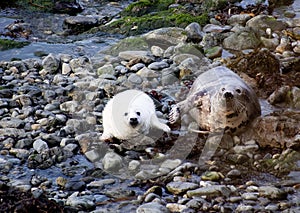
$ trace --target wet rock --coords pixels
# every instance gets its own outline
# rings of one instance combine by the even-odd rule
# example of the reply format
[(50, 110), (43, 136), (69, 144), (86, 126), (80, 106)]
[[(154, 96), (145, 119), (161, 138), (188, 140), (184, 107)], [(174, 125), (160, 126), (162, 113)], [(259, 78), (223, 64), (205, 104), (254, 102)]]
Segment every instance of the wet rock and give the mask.
[(266, 29), (269, 28), (273, 31), (271, 32), (277, 31), (281, 31), (285, 29), (286, 29), (287, 25), (288, 24), (281, 20), (278, 20), (275, 18), (271, 16), (265, 15), (258, 15), (249, 20), (246, 24), (246, 26), (247, 26), (258, 31), (262, 36), (265, 35)]
[[(155, 78), (159, 77), (159, 74), (152, 70), (146, 67), (145, 67), (141, 69), (136, 73), (136, 74), (142, 77), (147, 78)], [(159, 68), (157, 67), (156, 67), (154, 68)], [(128, 79), (129, 81), (129, 78)]]
[(69, 143), (71, 144), (68, 144), (62, 148), (65, 150), (72, 153), (76, 153), (77, 149), (78, 151), (78, 146), (79, 145), (75, 144)]
[(227, 174), (227, 177), (232, 178), (237, 178), (241, 177), (241, 171), (236, 169), (232, 169), (234, 170), (230, 170)]
[(253, 31), (246, 28), (244, 29), (243, 29), (233, 33), (223, 40), (223, 47), (226, 49), (237, 50), (239, 51), (247, 49), (253, 49), (257, 48), (260, 44), (261, 42), (254, 32)]
[(187, 196), (190, 197), (198, 197), (206, 195), (207, 196), (223, 196), (227, 197), (231, 194), (231, 190), (227, 187), (224, 185), (213, 185), (209, 186), (203, 187), (193, 190), (191, 190), (187, 191)]
[(21, 191), (24, 192), (26, 192), (30, 190), (31, 189), (31, 185), (25, 180), (26, 181), (22, 180), (13, 180), (9, 182), (8, 185), (14, 188), (16, 188)]
[(53, 54), (52, 53), (50, 54), (43, 59), (42, 63), (43, 69), (45, 74), (49, 73), (51, 74), (55, 74), (58, 70), (60, 63), (59, 59)]
[(242, 154), (255, 153), (255, 150), (256, 152), (259, 148), (259, 146), (258, 145), (254, 143), (255, 144), (249, 144), (244, 146), (243, 144), (242, 146), (238, 145), (234, 146), (233, 149), (235, 153)]
[(79, 209), (83, 208), (87, 210), (93, 210), (95, 208), (95, 204), (93, 200), (93, 197), (88, 195), (82, 196), (79, 195), (79, 192), (74, 192), (72, 195), (67, 198), (66, 205), (73, 206), (71, 207), (79, 208)]
[(113, 184), (117, 181), (114, 179), (102, 179), (104, 180), (93, 181), (86, 186), (90, 189), (93, 188), (95, 188), (102, 189), (104, 186)]
[(62, 74), (65, 75), (69, 74), (72, 70), (69, 64), (67, 63), (62, 63)]
[(151, 46), (151, 53), (156, 57), (163, 57), (164, 53), (164, 51), (161, 47), (157, 46)]
[(212, 171), (209, 171), (205, 172), (202, 176), (201, 174), (201, 179), (205, 181), (218, 181), (223, 178), (225, 177), (219, 172)]
[(134, 65), (130, 68), (131, 71), (136, 72), (143, 68), (144, 66), (145, 68), (145, 64), (141, 63), (138, 63)]
[(108, 65), (105, 65), (97, 69), (97, 73), (99, 76), (105, 74), (107, 74), (114, 75), (115, 73), (114, 67), (110, 64), (106, 64)]
[(160, 196), (156, 195), (158, 194), (152, 193), (148, 193), (145, 197), (144, 202), (148, 203), (154, 201), (156, 199), (157, 200), (161, 199)]
[(291, 45), (288, 39), (289, 38), (282, 37), (280, 40), (280, 42), (278, 46), (276, 47), (275, 51), (282, 54), (286, 51), (288, 51), (292, 49)]
[(78, 180), (70, 180), (72, 181), (68, 181), (65, 185), (65, 187), (64, 185), (65, 190), (76, 191), (80, 191), (84, 190), (86, 186), (85, 182)]
[(13, 118), (7, 117), (0, 120), (0, 126), (3, 128), (20, 128), (24, 127), (25, 124), (23, 120), (17, 118)]
[(270, 212), (278, 211), (279, 208), (277, 204), (270, 204), (266, 206), (265, 209), (267, 211), (272, 211)]
[(128, 70), (125, 66), (121, 65), (119, 65), (115, 67), (115, 71), (118, 73), (124, 74), (128, 72)]
[(217, 46), (215, 47), (209, 48), (205, 50), (205, 56), (209, 58), (209, 59), (213, 59), (219, 57), (221, 57), (222, 53), (222, 49), (223, 51), (222, 47)]
[(79, 104), (77, 101), (69, 101), (62, 103), (60, 106), (60, 110), (61, 110), (65, 112), (74, 113), (80, 111), (78, 110)]
[(300, 89), (297, 87), (292, 87), (292, 88), (288, 86), (283, 86), (276, 90), (269, 96), (267, 100), (272, 104), (274, 105), (278, 105), (282, 107), (291, 107), (296, 109), (300, 109)]
[(244, 199), (247, 200), (257, 200), (258, 198), (258, 193), (244, 193), (240, 196)]
[(245, 26), (246, 22), (251, 19), (251, 18), (250, 14), (235, 14), (237, 15), (233, 15), (228, 18), (227, 23), (233, 26), (238, 25), (238, 24), (244, 26)]
[(264, 46), (269, 49), (271, 50), (275, 50), (279, 44), (279, 42), (280, 42), (278, 38), (270, 38), (260, 37), (260, 39), (263, 45)]
[(180, 73), (178, 72), (180, 71), (178, 67), (168, 67), (170, 68), (166, 68), (161, 71), (162, 75), (161, 80), (161, 82), (163, 86), (170, 85), (176, 82), (178, 82), (179, 79), (178, 78), (176, 75), (176, 73)]
[(10, 154), (11, 154), (22, 160), (28, 158), (28, 157), (30, 154), (30, 152), (28, 150), (24, 149), (17, 149), (11, 148), (10, 150)]
[(175, 45), (176, 45), (179, 43), (186, 41), (187, 37), (184, 29), (175, 27), (172, 27), (168, 28), (164, 28), (158, 29), (147, 33), (142, 37), (148, 42), (149, 42), (161, 45), (161, 47), (165, 49), (170, 46)]
[(66, 178), (59, 176), (61, 177), (57, 177), (56, 180), (56, 184), (59, 186), (64, 188), (66, 184), (68, 181)]
[(147, 203), (142, 205), (137, 208), (136, 213), (168, 213), (170, 212), (167, 207), (163, 206), (163, 205), (156, 202), (150, 202), (152, 203)]
[(7, 128), (6, 128), (1, 128), (0, 131), (0, 135), (3, 136), (13, 137), (18, 138), (22, 138), (26, 137), (26, 134), (24, 129)]
[[(227, 25), (223, 26), (214, 24), (208, 24), (204, 26), (203, 31), (203, 32), (208, 33), (219, 33), (229, 31), (232, 27)], [(209, 34), (212, 35), (214, 34)]]
[(254, 207), (250, 205), (241, 204), (237, 206), (236, 211), (237, 212), (246, 212), (250, 211), (250, 212), (254, 210)]
[(186, 191), (195, 189), (199, 187), (198, 184), (187, 182), (171, 182), (167, 184), (166, 187), (168, 190), (170, 192), (174, 194), (181, 194), (186, 192)]
[(104, 157), (102, 160), (103, 166), (104, 169), (110, 171), (117, 171), (121, 168), (122, 168), (123, 159), (117, 154), (113, 152), (108, 152)]
[(173, 203), (169, 203), (165, 206), (172, 212), (186, 212), (183, 210), (187, 209), (187, 206), (181, 204)]
[(154, 70), (159, 70), (169, 67), (169, 64), (163, 61), (159, 62), (154, 62), (150, 64), (149, 64), (148, 68)]
[(40, 153), (44, 150), (47, 150), (48, 148), (48, 144), (44, 141), (40, 139), (39, 139), (35, 141), (34, 140), (33, 146), (34, 150), (35, 150), (39, 153)]
[(82, 57), (76, 58), (75, 58), (70, 61), (69, 64), (72, 70), (72, 71), (76, 73), (76, 75), (82, 75), (83, 77), (88, 76), (95, 76), (95, 73), (93, 71), (93, 67), (89, 58), (85, 56)]
[(128, 61), (135, 59), (138, 59), (142, 61), (147, 64), (151, 63), (153, 60), (154, 59), (150, 56), (148, 51), (122, 51), (124, 52), (120, 52), (119, 55), (120, 58)]
[(129, 162), (128, 169), (132, 171), (135, 171), (140, 168), (140, 162), (136, 160), (133, 160)]
[(260, 186), (259, 188), (258, 186), (258, 191), (260, 196), (262, 196), (272, 199), (285, 199), (287, 195), (288, 194), (284, 191), (274, 186)]
[(187, 42), (199, 43), (202, 40), (203, 34), (202, 30), (201, 32), (201, 27), (198, 23), (194, 22), (190, 24), (185, 28), (185, 30), (187, 33)]
[(93, 27), (97, 26), (98, 22), (98, 20), (97, 19), (93, 17), (83, 16), (69, 16), (71, 17), (67, 17), (64, 21), (64, 26), (68, 29), (70, 29), (73, 34), (76, 34), (81, 33), (90, 29)]
[(143, 80), (140, 75), (133, 73), (129, 75), (128, 80), (130, 83), (138, 85), (142, 83), (143, 81)]
[(163, 168), (170, 170), (172, 170), (178, 167), (182, 162), (180, 159), (168, 159), (163, 162), (162, 163), (160, 167)]

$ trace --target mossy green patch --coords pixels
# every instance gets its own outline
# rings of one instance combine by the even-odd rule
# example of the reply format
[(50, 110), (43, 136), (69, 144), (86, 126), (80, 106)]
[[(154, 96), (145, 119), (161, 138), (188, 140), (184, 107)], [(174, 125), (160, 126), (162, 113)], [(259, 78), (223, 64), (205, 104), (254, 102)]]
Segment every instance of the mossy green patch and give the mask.
[(0, 39), (0, 51), (2, 51), (15, 48), (21, 48), (30, 44), (30, 42), (22, 42), (6, 39)]
[(123, 16), (140, 16), (148, 14), (150, 12), (155, 12), (167, 10), (169, 6), (170, 5), (176, 1), (173, 0), (140, 0), (136, 2), (131, 3), (127, 8), (126, 7), (122, 13)]
[(199, 16), (194, 16), (190, 14), (177, 11), (173, 9), (169, 9), (169, 10), (157, 12), (158, 13), (149, 14), (138, 17), (134, 16), (127, 16), (120, 19), (101, 29), (110, 32), (115, 33), (119, 33), (127, 35), (135, 35), (147, 32), (156, 29), (164, 27), (184, 27), (193, 22), (198, 22), (201, 26), (208, 22), (209, 18), (207, 12)]

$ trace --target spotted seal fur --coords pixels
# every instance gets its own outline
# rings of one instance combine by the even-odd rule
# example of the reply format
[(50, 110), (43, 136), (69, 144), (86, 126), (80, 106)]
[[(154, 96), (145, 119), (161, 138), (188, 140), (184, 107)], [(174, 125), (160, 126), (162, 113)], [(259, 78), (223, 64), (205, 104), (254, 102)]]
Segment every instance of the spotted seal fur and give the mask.
[(172, 125), (181, 119), (180, 118), (183, 114), (188, 114), (196, 121), (200, 128), (198, 132), (205, 133), (213, 132), (223, 130), (234, 133), (241, 129), (249, 123), (255, 118), (261, 114), (261, 108), (257, 97), (253, 89), (246, 84), (239, 76), (229, 69), (223, 66), (218, 66), (207, 71), (200, 75), (194, 82), (185, 100), (173, 106), (169, 115), (169, 120)]

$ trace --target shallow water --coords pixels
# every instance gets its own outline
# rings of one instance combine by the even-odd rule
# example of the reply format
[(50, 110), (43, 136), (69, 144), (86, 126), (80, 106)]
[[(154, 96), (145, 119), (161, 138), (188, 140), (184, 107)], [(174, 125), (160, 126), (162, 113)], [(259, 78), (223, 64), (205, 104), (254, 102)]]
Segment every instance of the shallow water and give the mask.
[(33, 42), (27, 46), (20, 48), (16, 48), (8, 50), (2, 51), (0, 53), (0, 60), (9, 61), (13, 58), (24, 59), (38, 57), (40, 53), (44, 55), (51, 53), (59, 54), (59, 53), (72, 55), (75, 57), (86, 55), (84, 56), (91, 57), (97, 55), (98, 52), (107, 48), (119, 40), (116, 36), (116, 38), (111, 37), (107, 38), (105, 42), (96, 42), (97, 38), (67, 43), (57, 43), (37, 42)]
[(296, 15), (295, 18), (300, 18), (300, 0), (294, 0), (293, 4), (289, 5), (282, 6), (275, 9), (273, 13), (273, 15), (280, 18), (284, 18), (284, 12), (287, 11), (294, 11), (295, 15)]
[[(96, 32), (95, 34), (73, 35), (65, 36), (60, 34), (64, 31), (63, 26), (63, 21), (68, 15), (61, 14), (41, 13), (24, 11), (12, 8), (10, 9), (0, 10), (0, 38), (3, 39), (12, 39), (11, 38), (3, 36), (7, 31), (6, 27), (18, 20), (22, 20), (29, 25), (32, 32), (28, 40), (32, 43), (22, 48), (15, 48), (10, 50), (0, 51), (0, 60), (8, 61), (13, 58), (24, 59), (37, 57), (51, 53), (57, 54), (61, 53), (73, 55), (75, 57), (86, 55), (88, 57), (95, 56), (100, 51), (116, 43), (122, 37), (119, 35), (111, 35), (100, 32)], [(115, 5), (111, 5), (108, 3), (103, 2), (87, 1), (85, 7), (86, 9), (81, 13), (89, 15), (95, 15), (113, 17), (130, 3), (127, 1), (122, 1)], [(19, 41), (27, 41), (23, 38), (18, 38)]]

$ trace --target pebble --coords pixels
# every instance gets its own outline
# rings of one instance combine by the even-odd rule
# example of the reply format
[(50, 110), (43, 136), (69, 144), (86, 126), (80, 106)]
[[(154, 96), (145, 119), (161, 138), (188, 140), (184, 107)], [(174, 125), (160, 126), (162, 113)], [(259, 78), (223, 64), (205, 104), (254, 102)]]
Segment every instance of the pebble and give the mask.
[(152, 63), (153, 59), (150, 55), (149, 57), (149, 52), (147, 51), (122, 51), (124, 52), (120, 52), (118, 56), (122, 59), (129, 61), (133, 59), (138, 59), (142, 61), (146, 64)]
[(151, 46), (151, 53), (156, 57), (163, 57), (164, 53), (164, 51), (161, 47), (157, 46)]
[(169, 67), (169, 64), (163, 61), (159, 62), (154, 62), (150, 64), (149, 64), (148, 68), (154, 70), (159, 70)]
[(95, 204), (93, 200), (94, 200), (92, 196), (79, 196), (79, 192), (75, 192), (70, 196), (68, 197), (66, 201), (66, 205), (73, 206), (71, 207), (81, 208), (83, 207), (84, 209), (91, 210), (95, 208)]
[(103, 166), (104, 169), (110, 171), (118, 171), (121, 167), (122, 169), (122, 164), (123, 160), (119, 155), (113, 152), (109, 152), (107, 153), (106, 153), (102, 160)]
[(190, 197), (198, 197), (206, 195), (207, 196), (226, 196), (226, 197), (230, 195), (231, 191), (229, 188), (224, 185), (211, 185), (213, 186), (209, 186), (187, 191), (187, 196)]
[(40, 139), (39, 139), (33, 142), (33, 148), (39, 153), (41, 153), (45, 150), (49, 149), (48, 146), (48, 144), (44, 141)]
[(194, 22), (190, 24), (185, 28), (185, 30), (187, 33), (187, 42), (191, 42), (198, 43), (202, 40), (203, 36), (204, 33), (202, 32), (201, 27), (198, 23)]
[(131, 67), (130, 66), (130, 71), (135, 72), (136, 72), (145, 67), (145, 64), (143, 63), (138, 63), (136, 64)]
[(143, 81), (143, 80), (140, 75), (133, 73), (129, 75), (128, 80), (130, 83), (138, 85), (142, 83)]
[(151, 202), (149, 203), (143, 204), (138, 207), (136, 211), (136, 213), (168, 213), (170, 212), (167, 207), (163, 206), (163, 205), (156, 202)]
[(198, 184), (187, 182), (171, 182), (167, 184), (166, 187), (171, 193), (177, 195), (175, 194), (180, 194), (184, 193), (189, 190), (192, 190), (198, 188)]
[(274, 186), (260, 186), (259, 188), (258, 186), (258, 191), (260, 195), (261, 196), (266, 197), (272, 199), (282, 199), (286, 197), (287, 195), (288, 194), (284, 191)]

